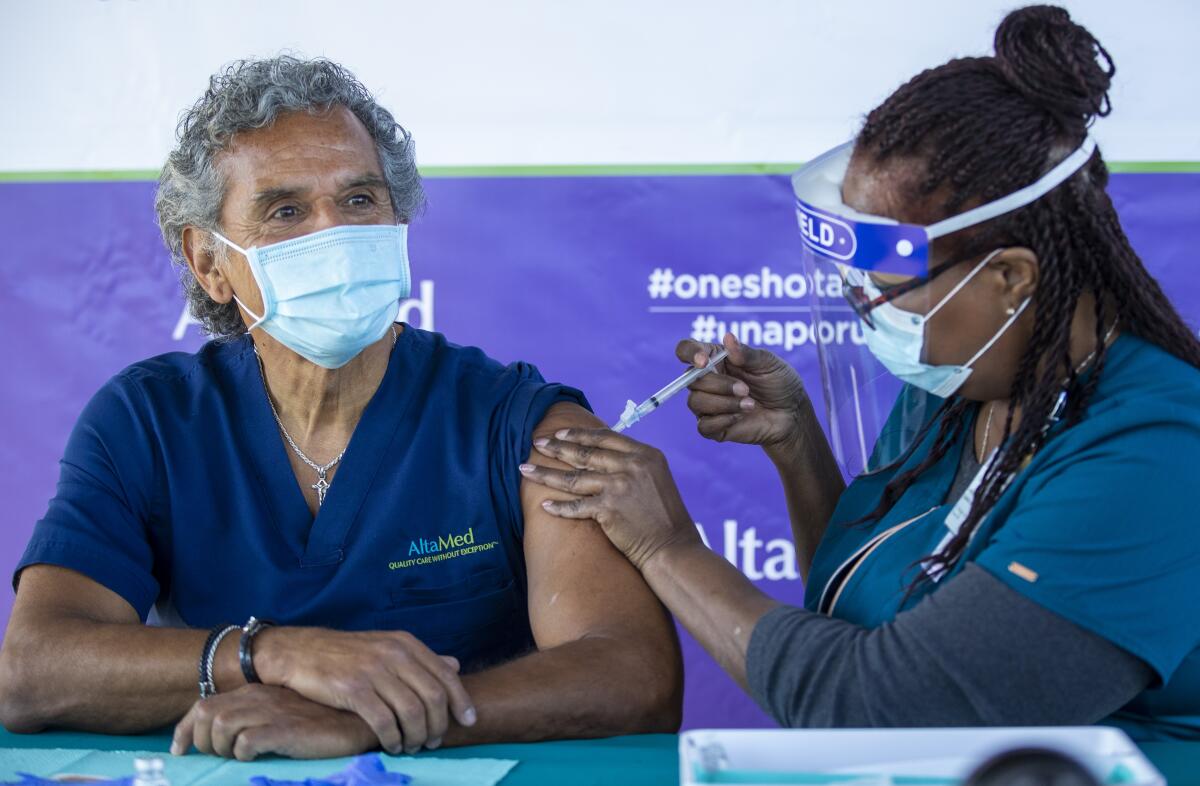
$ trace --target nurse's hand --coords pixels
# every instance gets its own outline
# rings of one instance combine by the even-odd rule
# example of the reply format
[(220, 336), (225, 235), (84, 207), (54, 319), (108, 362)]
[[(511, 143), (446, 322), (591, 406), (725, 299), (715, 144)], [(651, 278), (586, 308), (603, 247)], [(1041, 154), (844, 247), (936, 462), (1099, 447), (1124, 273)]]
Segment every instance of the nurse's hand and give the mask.
[(596, 520), (612, 543), (640, 570), (659, 550), (672, 545), (699, 542), (699, 535), (683, 503), (664, 456), (659, 450), (606, 429), (566, 429), (556, 432), (554, 439), (537, 439), (533, 445), (539, 453), (559, 460), (576, 468), (568, 471), (530, 464), (521, 465), (520, 470), (528, 480), (572, 495), (570, 499), (544, 502), (543, 507), (553, 515), (570, 519)]
[[(720, 442), (729, 441), (764, 446), (768, 451), (793, 444), (801, 434), (802, 414), (811, 404), (800, 378), (792, 366), (773, 353), (741, 344), (732, 334), (726, 334), (722, 343), (729, 353), (715, 372), (706, 375), (691, 385), (688, 406), (697, 417), (697, 429), (702, 436)], [(685, 339), (677, 345), (676, 354), (683, 362), (703, 367), (719, 347)]]
[(202, 753), (248, 761), (267, 754), (306, 759), (327, 758), (355, 755), (377, 747), (378, 741), (367, 724), (357, 715), (315, 703), (286, 688), (255, 684), (197, 701), (176, 727), (171, 748), (172, 754), (183, 755), (193, 746)]
[(437, 747), (447, 731), (451, 714), (463, 726), (475, 725), (476, 712), (458, 674), (459, 664), (454, 658), (438, 656), (415, 637), (403, 631), (346, 632), (327, 629), (283, 626), (265, 629), (254, 641), (254, 664), (262, 682), (288, 688), (306, 698), (335, 709), (353, 712), (365, 720), (388, 753), (415, 752), (424, 747)]

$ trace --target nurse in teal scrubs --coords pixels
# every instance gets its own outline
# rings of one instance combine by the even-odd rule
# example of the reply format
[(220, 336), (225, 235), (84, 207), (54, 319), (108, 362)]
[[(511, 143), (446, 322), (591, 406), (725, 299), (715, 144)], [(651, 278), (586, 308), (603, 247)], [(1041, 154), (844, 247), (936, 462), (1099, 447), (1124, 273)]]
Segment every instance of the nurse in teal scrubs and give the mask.
[[(564, 519), (596, 519), (690, 632), (782, 724), (796, 726), (879, 726), (1117, 724), (1139, 738), (1200, 737), (1200, 525), (1193, 502), (1200, 463), (1200, 344), (1132, 250), (1106, 191), (1108, 172), (1088, 128), (1107, 112), (1112, 62), (1099, 42), (1058, 7), (1015, 10), (996, 31), (994, 56), (954, 60), (916, 76), (870, 113), (856, 139), (814, 160), (793, 177), (805, 270), (834, 283), (832, 297), (812, 298), (814, 324), (856, 319), (845, 340), (819, 343), (828, 427), (824, 431), (798, 376), (782, 359), (725, 337), (728, 359), (694, 385), (688, 402), (706, 438), (761, 445), (780, 471), (806, 588), (804, 608), (779, 605), (702, 544), (660, 452), (612, 431), (569, 430), (534, 444), (540, 452), (575, 465), (572, 473), (525, 465), (526, 476), (574, 496), (547, 508)], [(678, 348), (679, 359), (702, 366), (714, 348), (685, 340)]]

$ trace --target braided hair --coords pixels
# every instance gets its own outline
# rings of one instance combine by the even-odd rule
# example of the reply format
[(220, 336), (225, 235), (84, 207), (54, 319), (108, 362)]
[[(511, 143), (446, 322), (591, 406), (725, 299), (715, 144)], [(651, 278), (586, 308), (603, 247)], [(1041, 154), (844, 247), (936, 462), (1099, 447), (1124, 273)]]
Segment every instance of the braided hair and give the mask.
[[(898, 158), (918, 164), (914, 198), (942, 200), (935, 207), (947, 216), (1003, 196), (1034, 182), (1081, 145), (1094, 118), (1111, 112), (1108, 92), (1115, 68), (1107, 50), (1062, 8), (1044, 5), (1025, 7), (1008, 14), (995, 33), (995, 56), (956, 59), (916, 75), (867, 116), (854, 150), (878, 167)], [(964, 553), (972, 534), (1026, 460), (1048, 439), (1045, 427), (1065, 391), (1064, 428), (1081, 420), (1105, 366), (1105, 333), (1118, 317), (1121, 328), (1200, 369), (1200, 343), (1146, 270), (1123, 231), (1107, 192), (1108, 171), (1098, 149), (1081, 169), (1038, 201), (955, 236), (961, 258), (1002, 246), (1025, 246), (1036, 254), (1039, 264), (1032, 335), (1013, 378), (999, 457), (988, 467), (965, 521), (942, 551), (923, 561), (933, 571), (949, 567)], [(917, 466), (890, 480), (877, 507), (863, 521), (880, 519), (924, 471), (938, 462), (968, 427), (971, 403), (957, 395), (948, 399), (917, 438), (918, 444), (936, 427), (930, 452)], [(1096, 348), (1091, 374), (1079, 378), (1070, 358), (1070, 329), (1080, 298), (1087, 292), (1095, 297)], [(929, 577), (922, 571), (909, 591)], [(1018, 408), (1023, 414), (1015, 429), (1013, 413)]]

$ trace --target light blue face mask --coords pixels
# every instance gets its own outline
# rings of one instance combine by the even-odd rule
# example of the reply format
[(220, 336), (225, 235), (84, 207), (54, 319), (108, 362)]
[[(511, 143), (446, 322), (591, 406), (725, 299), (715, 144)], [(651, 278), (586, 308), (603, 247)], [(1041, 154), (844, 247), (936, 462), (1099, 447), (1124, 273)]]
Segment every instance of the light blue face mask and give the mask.
[[(941, 398), (946, 398), (960, 389), (972, 372), (973, 364), (988, 351), (1020, 316), (1031, 300), (1026, 299), (1014, 312), (993, 337), (963, 365), (932, 365), (923, 361), (926, 322), (931, 318), (1003, 249), (996, 249), (987, 256), (926, 314), (921, 315), (901, 309), (888, 302), (883, 303), (870, 312), (875, 328), (863, 330), (868, 348), (884, 367), (901, 380)], [(843, 275), (860, 277), (858, 282), (872, 299), (881, 295), (880, 291), (867, 275), (856, 268), (843, 268)]]
[(249, 330), (261, 327), (268, 334), (314, 364), (333, 370), (346, 364), (368, 346), (383, 337), (399, 313), (399, 301), (411, 293), (406, 224), (392, 225), (343, 225), (265, 246), (243, 249), (215, 231), (216, 238), (245, 256), (263, 298), (263, 315), (255, 315), (238, 297), (233, 298), (255, 320)]

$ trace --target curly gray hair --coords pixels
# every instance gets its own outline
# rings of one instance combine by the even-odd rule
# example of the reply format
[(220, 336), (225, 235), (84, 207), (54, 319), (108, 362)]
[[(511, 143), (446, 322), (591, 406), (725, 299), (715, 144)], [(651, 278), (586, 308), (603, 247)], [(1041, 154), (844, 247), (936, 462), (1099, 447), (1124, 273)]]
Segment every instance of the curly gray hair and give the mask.
[(155, 204), (160, 230), (178, 272), (192, 314), (207, 334), (223, 339), (245, 333), (245, 326), (234, 303), (220, 304), (211, 299), (190, 271), (182, 247), (182, 232), (188, 224), (209, 230), (218, 229), (226, 183), (214, 162), (237, 132), (270, 126), (278, 115), (294, 111), (321, 112), (336, 104), (346, 107), (363, 123), (375, 143), (397, 221), (409, 221), (424, 205), (424, 194), (416, 163), (412, 137), (346, 68), (326, 59), (301, 59), (287, 54), (268, 59), (236, 61), (211, 77), (207, 91), (181, 118), (177, 128), (178, 145), (170, 154), (160, 174)]

